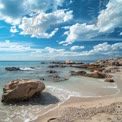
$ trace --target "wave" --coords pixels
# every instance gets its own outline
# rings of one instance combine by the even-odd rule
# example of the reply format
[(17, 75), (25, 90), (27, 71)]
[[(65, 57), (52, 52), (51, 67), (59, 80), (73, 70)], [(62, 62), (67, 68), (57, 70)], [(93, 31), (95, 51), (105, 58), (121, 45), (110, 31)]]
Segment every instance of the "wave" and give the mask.
[(25, 68), (20, 68), (21, 71), (27, 71), (36, 70), (30, 67), (23, 67)]

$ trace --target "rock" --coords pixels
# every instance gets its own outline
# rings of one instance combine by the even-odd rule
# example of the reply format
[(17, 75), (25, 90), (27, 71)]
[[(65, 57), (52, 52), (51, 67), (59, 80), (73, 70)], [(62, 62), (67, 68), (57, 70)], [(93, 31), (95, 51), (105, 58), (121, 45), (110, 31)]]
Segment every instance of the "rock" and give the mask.
[(71, 70), (70, 72), (71, 76), (75, 75), (76, 73), (76, 72)]
[(76, 75), (85, 75), (87, 73), (84, 71), (80, 71), (76, 72)]
[(43, 89), (44, 91), (45, 87), (45, 86), (43, 82), (39, 81), (32, 80), (28, 79), (18, 79), (14, 80), (10, 82), (4, 86), (3, 91), (2, 99), (1, 101), (6, 103), (20, 101), (28, 100), (37, 94), (41, 93)]
[(49, 70), (46, 72), (51, 74), (52, 73), (58, 73), (54, 70)]
[(22, 70), (18, 67), (6, 67), (5, 70), (10, 71), (19, 71)]
[(65, 62), (64, 60), (64, 64), (85, 64), (82, 62), (74, 62), (70, 60), (66, 60)]
[(44, 81), (45, 79), (43, 77), (39, 78), (39, 79)]
[(113, 66), (120, 66), (119, 62), (117, 61), (112, 61), (111, 64)]
[(104, 72), (109, 73), (114, 73), (119, 72), (121, 71), (117, 68), (119, 67), (113, 66), (109, 66), (105, 68)]
[(41, 62), (41, 64), (45, 64), (45, 62)]
[(58, 81), (60, 80), (60, 76), (56, 75), (54, 76), (53, 77), (53, 81), (57, 82)]
[(67, 67), (61, 64), (57, 64), (59, 65), (49, 65), (48, 68), (62, 68)]
[(53, 64), (62, 64), (62, 62), (54, 61), (49, 63)]
[(105, 82), (110, 82), (111, 83), (116, 82), (111, 78), (107, 78), (106, 77)]
[(71, 75), (77, 75), (75, 76), (79, 75), (83, 76), (87, 73), (84, 71), (80, 71), (76, 72), (74, 71), (70, 71)]
[(86, 74), (85, 76), (89, 77), (98, 78), (106, 78), (107, 76), (107, 75), (98, 71), (94, 71), (94, 72)]
[(66, 64), (72, 64), (73, 62), (74, 61), (67, 60), (63, 63)]

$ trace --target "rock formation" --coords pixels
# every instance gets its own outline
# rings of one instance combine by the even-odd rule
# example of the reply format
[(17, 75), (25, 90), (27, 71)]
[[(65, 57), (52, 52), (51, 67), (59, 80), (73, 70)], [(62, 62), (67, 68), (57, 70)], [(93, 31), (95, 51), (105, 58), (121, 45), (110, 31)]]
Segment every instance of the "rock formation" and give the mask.
[(1, 101), (6, 103), (18, 101), (22, 101), (27, 100), (31, 98), (35, 95), (41, 93), (43, 89), (44, 91), (45, 87), (44, 83), (40, 82), (42, 81), (38, 81), (27, 79), (17, 79), (15, 80), (14, 80), (10, 82), (4, 86), (3, 91), (2, 99)]
[(10, 71), (19, 71), (22, 70), (18, 67), (6, 67), (5, 70)]

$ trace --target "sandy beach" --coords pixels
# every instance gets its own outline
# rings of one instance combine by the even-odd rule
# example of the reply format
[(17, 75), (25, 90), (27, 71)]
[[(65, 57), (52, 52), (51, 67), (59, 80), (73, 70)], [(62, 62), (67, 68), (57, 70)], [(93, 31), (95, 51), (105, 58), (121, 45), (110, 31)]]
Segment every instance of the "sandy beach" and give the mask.
[(114, 79), (117, 84), (118, 88), (121, 91), (116, 95), (112, 96), (100, 97), (94, 98), (96, 97), (86, 98), (78, 98), (72, 97), (66, 101), (66, 102), (55, 109), (51, 111), (44, 115), (41, 116), (36, 120), (32, 122), (122, 122), (122, 82), (122, 75), (121, 66), (120, 68), (120, 72), (119, 72), (112, 74)]

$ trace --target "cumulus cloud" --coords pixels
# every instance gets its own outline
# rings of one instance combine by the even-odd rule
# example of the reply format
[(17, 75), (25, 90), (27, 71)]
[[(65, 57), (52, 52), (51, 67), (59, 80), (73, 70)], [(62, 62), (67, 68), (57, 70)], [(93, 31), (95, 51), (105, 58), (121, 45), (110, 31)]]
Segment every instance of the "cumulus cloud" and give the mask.
[(91, 50), (84, 50), (79, 52), (78, 50), (78, 52), (75, 50), (70, 51), (62, 49), (58, 49), (49, 47), (46, 47), (43, 51), (45, 50), (47, 52), (47, 56), (49, 53), (49, 56), (54, 57), (60, 57), (64, 58), (65, 57), (70, 57), (68, 58), (73, 57), (79, 57), (79, 58), (81, 57), (85, 59), (86, 57), (90, 59), (91, 56), (94, 56), (96, 58), (100, 57), (98, 56), (107, 57), (105, 56), (109, 57), (113, 56), (113, 57), (117, 56), (121, 56), (122, 54), (122, 43), (120, 42), (121, 43), (109, 44), (106, 42), (103, 43), (101, 43), (97, 45), (93, 46)]
[[(58, 30), (57, 25), (68, 21), (72, 19), (73, 15), (72, 17), (72, 11), (58, 10), (56, 11), (55, 11), (51, 13), (47, 13), (41, 12), (35, 17), (30, 18), (24, 17), (22, 20), (22, 22), (20, 26), (19, 24), (19, 28), (23, 30), (22, 31), (21, 34), (26, 35), (31, 35), (32, 37), (43, 38), (49, 38), (53, 36)], [(46, 32), (50, 29), (53, 28), (55, 29), (53, 30), (49, 33)]]
[(65, 41), (62, 41), (58, 43), (61, 44), (65, 44), (63, 45), (71, 44), (76, 41), (81, 41), (79, 40), (91, 38), (97, 35), (96, 31), (97, 33), (97, 27), (96, 29), (95, 25), (87, 25), (86, 23), (82, 24), (77, 23), (71, 26), (66, 28), (66, 27), (64, 28), (68, 29), (70, 29), (63, 34), (67, 35), (67, 37)]
[(35, 0), (37, 1), (33, 0), (23, 0), (19, 1), (9, 0), (5, 1), (7, 0), (0, 0), (0, 19), (6, 21), (8, 23), (13, 24), (11, 25), (16, 25), (20, 23), (21, 19), (24, 15), (29, 14), (35, 12), (37, 13), (39, 11), (45, 11), (49, 9), (56, 10), (58, 6), (62, 6), (62, 5), (64, 1), (65, 0)]
[(122, 0), (110, 0), (106, 7), (107, 7), (106, 9), (101, 11), (99, 16), (98, 17), (97, 28), (98, 26), (99, 32), (105, 32), (110, 33), (108, 32), (113, 32), (116, 27), (122, 27), (122, 21), (121, 23), (122, 17)]
[(101, 55), (109, 55), (107, 56), (111, 55), (112, 57), (112, 55), (116, 56), (116, 54), (119, 54), (121, 57), (122, 52), (121, 54), (122, 48), (122, 43), (109, 44), (106, 42), (93, 46), (93, 49), (92, 49), (88, 51), (83, 51), (81, 55), (81, 56), (85, 55), (83, 56), (88, 56), (92, 55), (96, 56)]
[(58, 42), (60, 43), (58, 44), (62, 44), (66, 46), (66, 45), (71, 44), (76, 41), (81, 41), (85, 39), (90, 39), (101, 34), (108, 33), (109, 33), (113, 32), (115, 28), (120, 27), (122, 27), (122, 21), (121, 23), (122, 17), (122, 0), (110, 0), (107, 5), (105, 10), (102, 10), (98, 16), (97, 21), (97, 23), (90, 25), (89, 25), (85, 23), (81, 24), (82, 23), (77, 23), (69, 27), (65, 27), (64, 29), (69, 29), (63, 34), (67, 35), (67, 37), (65, 41)]
[(83, 46), (73, 46), (69, 49), (72, 51), (82, 49), (86, 48)]

